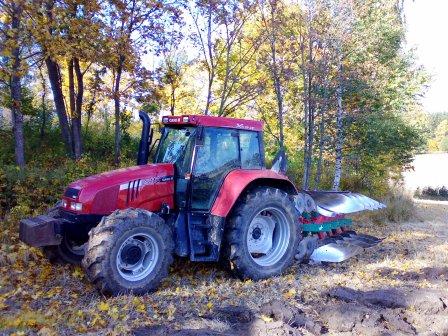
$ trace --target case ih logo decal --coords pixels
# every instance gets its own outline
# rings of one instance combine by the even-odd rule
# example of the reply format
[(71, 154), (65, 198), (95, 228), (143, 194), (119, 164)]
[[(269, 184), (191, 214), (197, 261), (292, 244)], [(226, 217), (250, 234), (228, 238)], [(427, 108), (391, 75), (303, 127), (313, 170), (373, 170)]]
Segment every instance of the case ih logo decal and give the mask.
[(181, 118), (180, 117), (178, 118), (170, 118), (164, 119), (167, 121), (165, 122), (175, 123), (177, 122), (181, 122)]

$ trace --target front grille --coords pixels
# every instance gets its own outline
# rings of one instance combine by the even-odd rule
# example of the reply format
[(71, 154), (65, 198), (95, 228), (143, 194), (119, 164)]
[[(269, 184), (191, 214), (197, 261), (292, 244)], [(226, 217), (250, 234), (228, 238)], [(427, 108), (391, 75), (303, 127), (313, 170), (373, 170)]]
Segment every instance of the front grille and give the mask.
[(68, 197), (72, 199), (74, 199), (78, 198), (80, 190), (79, 189), (71, 188), (67, 188), (64, 194), (64, 196)]

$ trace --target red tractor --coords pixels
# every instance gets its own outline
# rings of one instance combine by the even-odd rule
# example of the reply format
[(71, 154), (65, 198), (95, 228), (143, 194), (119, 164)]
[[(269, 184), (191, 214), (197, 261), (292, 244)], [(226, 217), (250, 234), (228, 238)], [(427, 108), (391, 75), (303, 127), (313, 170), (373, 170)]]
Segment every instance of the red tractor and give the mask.
[(22, 220), (20, 224), (20, 240), (32, 246), (41, 248), (50, 260), (82, 264), (89, 278), (102, 292), (111, 294), (128, 293), (141, 294), (155, 289), (167, 274), (174, 255), (188, 257), (193, 261), (223, 261), (239, 276), (256, 280), (278, 275), (290, 266), (294, 259), (313, 259), (319, 261), (341, 261), (365, 248), (377, 244), (380, 240), (370, 236), (357, 234), (349, 229), (351, 222), (344, 214), (369, 209), (382, 208), (382, 204), (364, 196), (347, 192), (299, 191), (286, 176), (286, 159), (283, 153), (278, 154), (271, 169), (266, 169), (263, 142), (263, 122), (228, 118), (192, 115), (163, 117), (163, 125), (152, 165), (147, 163), (153, 136), (148, 115), (140, 112), (143, 123), (142, 136), (139, 147), (137, 165), (92, 176), (71, 183), (65, 191), (60, 203), (45, 215)]

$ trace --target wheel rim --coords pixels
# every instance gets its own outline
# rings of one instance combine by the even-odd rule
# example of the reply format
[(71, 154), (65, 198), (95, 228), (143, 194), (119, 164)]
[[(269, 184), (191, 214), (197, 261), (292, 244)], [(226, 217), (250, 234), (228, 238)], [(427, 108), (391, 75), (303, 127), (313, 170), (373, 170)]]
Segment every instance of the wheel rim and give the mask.
[(159, 248), (154, 238), (150, 235), (142, 233), (135, 234), (127, 238), (121, 245), (118, 251), (116, 259), (116, 263), (119, 274), (125, 279), (129, 281), (138, 281), (144, 278), (153, 271), (159, 255)]
[(247, 234), (247, 245), (249, 253), (254, 262), (261, 266), (271, 266), (276, 264), (284, 255), (288, 247), (290, 238), (290, 229), (287, 218), (283, 212), (276, 208), (270, 207), (262, 210), (253, 218), (249, 226)]

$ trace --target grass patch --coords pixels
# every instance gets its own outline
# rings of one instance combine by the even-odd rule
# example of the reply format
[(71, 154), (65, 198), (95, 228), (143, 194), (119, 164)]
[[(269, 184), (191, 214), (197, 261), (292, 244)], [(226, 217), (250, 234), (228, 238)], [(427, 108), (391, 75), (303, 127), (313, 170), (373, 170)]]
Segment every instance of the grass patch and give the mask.
[(381, 223), (385, 221), (393, 222), (398, 223), (404, 222), (415, 218), (416, 214), (416, 208), (413, 199), (412, 195), (401, 188), (396, 188), (391, 190), (389, 194), (383, 199), (383, 202), (386, 206), (386, 208), (379, 211), (376, 211), (370, 214), (372, 219), (376, 223)]

